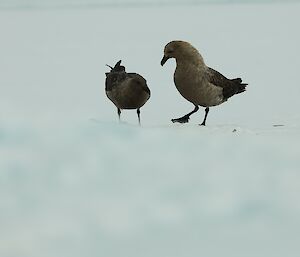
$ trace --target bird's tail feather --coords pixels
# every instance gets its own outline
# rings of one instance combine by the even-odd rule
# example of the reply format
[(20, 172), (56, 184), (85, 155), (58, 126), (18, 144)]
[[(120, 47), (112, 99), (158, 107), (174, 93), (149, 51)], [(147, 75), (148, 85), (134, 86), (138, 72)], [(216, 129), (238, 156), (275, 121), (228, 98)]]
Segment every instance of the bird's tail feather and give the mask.
[(236, 94), (238, 94), (244, 92), (246, 89), (247, 84), (246, 83), (242, 83), (242, 79), (238, 78), (234, 79), (230, 79), (231, 83), (227, 85), (227, 86), (223, 88), (223, 95), (226, 100)]
[(249, 84), (245, 83), (242, 83), (242, 79), (240, 78), (234, 78), (236, 79), (232, 79), (233, 83), (234, 81), (237, 86), (237, 90), (235, 94), (238, 94), (243, 92), (246, 91), (246, 86)]

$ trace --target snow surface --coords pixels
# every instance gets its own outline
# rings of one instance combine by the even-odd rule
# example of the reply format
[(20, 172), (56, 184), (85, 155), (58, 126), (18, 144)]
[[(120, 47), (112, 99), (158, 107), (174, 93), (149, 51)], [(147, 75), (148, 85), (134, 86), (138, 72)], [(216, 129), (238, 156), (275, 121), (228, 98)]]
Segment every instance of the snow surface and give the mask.
[[(298, 71), (300, 64), (299, 4), (252, 4), (143, 7), (83, 9), (27, 10), (0, 10), (0, 89), (0, 257), (80, 257), (84, 256), (127, 257), (196, 257), (300, 257), (300, 251), (300, 173), (300, 129), (299, 98), (300, 92)], [(192, 117), (189, 124), (172, 124), (170, 120), (191, 111), (193, 106), (184, 100), (175, 89), (172, 79), (175, 63), (171, 60), (163, 67), (159, 65), (165, 43), (174, 39), (183, 39), (191, 42), (202, 52), (207, 64), (230, 77), (240, 76), (249, 84), (247, 92), (234, 97), (219, 107), (211, 108), (206, 127), (198, 126), (204, 115), (203, 108)], [(151, 100), (141, 110), (143, 127), (138, 127), (136, 113), (132, 111), (123, 111), (121, 125), (117, 121), (116, 109), (104, 94), (105, 63), (112, 65), (121, 58), (127, 69), (145, 75), (152, 92)]]

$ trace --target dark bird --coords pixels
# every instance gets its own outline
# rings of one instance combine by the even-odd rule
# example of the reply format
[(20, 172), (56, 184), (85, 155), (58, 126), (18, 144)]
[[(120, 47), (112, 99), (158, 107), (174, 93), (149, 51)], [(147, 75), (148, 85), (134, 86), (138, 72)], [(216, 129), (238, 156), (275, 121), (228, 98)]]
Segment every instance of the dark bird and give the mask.
[(243, 83), (241, 78), (229, 79), (227, 78), (217, 71), (207, 66), (198, 50), (189, 43), (184, 41), (172, 41), (167, 44), (164, 49), (164, 55), (161, 61), (162, 67), (169, 58), (176, 58), (176, 69), (174, 75), (174, 82), (176, 87), (181, 95), (195, 106), (194, 110), (180, 118), (172, 119), (172, 122), (187, 123), (191, 115), (199, 110), (199, 106), (206, 107), (204, 121), (199, 125), (205, 125), (207, 116), (209, 111), (209, 107), (220, 105), (234, 95), (244, 92), (246, 89), (247, 84)]
[(150, 90), (147, 85), (145, 79), (140, 75), (136, 73), (128, 73), (125, 71), (125, 67), (121, 65), (121, 60), (113, 67), (106, 65), (111, 68), (110, 72), (106, 73), (105, 89), (107, 97), (112, 101), (117, 108), (118, 116), (120, 121), (121, 109), (137, 109), (138, 120), (140, 125), (140, 109), (147, 101), (150, 97)]

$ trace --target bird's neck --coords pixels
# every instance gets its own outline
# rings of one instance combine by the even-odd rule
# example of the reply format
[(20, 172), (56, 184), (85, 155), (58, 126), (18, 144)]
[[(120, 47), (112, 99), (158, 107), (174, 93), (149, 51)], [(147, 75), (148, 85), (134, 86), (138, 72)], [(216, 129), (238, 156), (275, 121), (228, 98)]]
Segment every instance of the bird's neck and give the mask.
[(193, 51), (195, 52), (184, 53), (186, 54), (181, 55), (176, 58), (177, 67), (179, 66), (185, 67), (192, 66), (196, 66), (199, 68), (203, 67), (204, 69), (206, 66), (204, 62), (203, 58), (199, 52), (197, 51)]
[(196, 59), (194, 55), (192, 58), (177, 58), (176, 61), (177, 66), (177, 70), (184, 70), (185, 72), (187, 71), (196, 70), (199, 72), (204, 72), (206, 68), (206, 66), (200, 54)]

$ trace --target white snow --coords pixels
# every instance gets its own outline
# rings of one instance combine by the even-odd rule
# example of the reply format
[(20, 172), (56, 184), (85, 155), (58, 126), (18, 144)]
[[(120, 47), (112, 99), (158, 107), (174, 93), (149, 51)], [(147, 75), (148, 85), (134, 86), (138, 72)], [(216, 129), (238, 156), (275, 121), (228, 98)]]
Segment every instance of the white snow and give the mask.
[[(300, 232), (300, 113), (300, 91), (298, 75), (300, 64), (299, 4), (249, 4), (238, 4), (105, 8), (22, 10), (0, 9), (0, 257), (80, 257), (84, 256), (127, 257), (298, 257)], [(174, 39), (188, 40), (200, 50), (207, 64), (229, 77), (241, 77), (249, 84), (247, 92), (234, 97), (219, 107), (211, 108), (206, 127), (198, 126), (204, 115), (204, 109), (193, 115), (189, 124), (172, 124), (170, 120), (191, 111), (193, 107), (180, 96), (173, 84), (174, 61), (170, 61), (163, 67), (159, 65), (165, 43)], [(152, 92), (151, 100), (141, 109), (142, 127), (138, 127), (136, 113), (132, 111), (123, 111), (121, 125), (117, 120), (116, 107), (105, 97), (104, 86), (106, 64), (114, 65), (121, 58), (128, 70), (144, 75)]]

